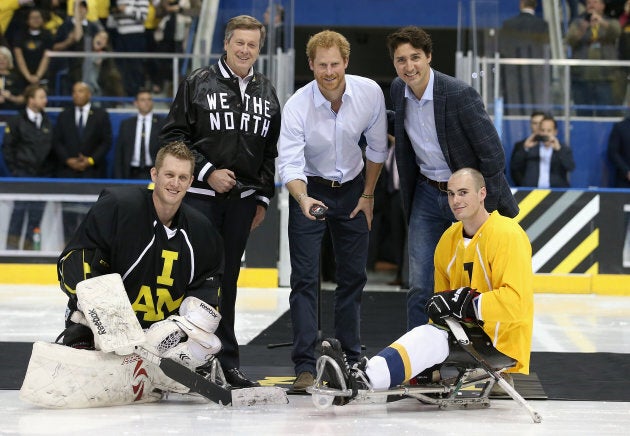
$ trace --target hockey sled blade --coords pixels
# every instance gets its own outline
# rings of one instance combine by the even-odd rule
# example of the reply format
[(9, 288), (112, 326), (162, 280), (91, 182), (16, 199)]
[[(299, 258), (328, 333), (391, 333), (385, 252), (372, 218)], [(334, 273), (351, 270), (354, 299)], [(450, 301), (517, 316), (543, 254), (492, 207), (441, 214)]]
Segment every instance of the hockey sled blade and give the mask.
[(231, 391), (220, 386), (174, 361), (172, 359), (160, 359), (159, 366), (166, 376), (183, 385), (190, 389), (190, 391), (198, 394), (217, 404), (228, 405), (232, 404), (232, 395)]
[(269, 387), (256, 387), (236, 389), (231, 391), (232, 399), (232, 406), (236, 407), (243, 406), (269, 405), (286, 404), (289, 402), (288, 398), (284, 389), (277, 387), (267, 386)]

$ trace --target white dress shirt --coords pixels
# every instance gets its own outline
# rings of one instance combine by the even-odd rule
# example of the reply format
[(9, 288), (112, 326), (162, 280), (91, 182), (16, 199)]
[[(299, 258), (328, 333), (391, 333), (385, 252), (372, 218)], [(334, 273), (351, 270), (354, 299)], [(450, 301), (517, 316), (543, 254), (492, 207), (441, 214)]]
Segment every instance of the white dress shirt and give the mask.
[(241, 98), (245, 100), (245, 91), (248, 84), (253, 77), (254, 73), (253, 67), (251, 67), (247, 75), (243, 78), (234, 73), (231, 69), (227, 64), (227, 62), (219, 62), (218, 65), (224, 76), (228, 76), (230, 75), (235, 77), (238, 79), (239, 87), (241, 94)]
[(37, 112), (35, 112), (29, 108), (27, 106), (26, 108), (26, 112), (29, 119), (32, 122), (36, 125), (38, 129), (41, 127), (42, 117), (41, 113)]
[(448, 181), (451, 173), (439, 143), (435, 123), (433, 95), (434, 73), (430, 68), (430, 78), (425, 92), (419, 101), (407, 85), (405, 89), (406, 106), (405, 111), (405, 128), (410, 140), (416, 156), (416, 161), (422, 174), (429, 179), (441, 182)]
[(552, 147), (547, 147), (541, 142), (539, 145), (539, 171), (538, 188), (550, 188), (550, 174), (551, 160), (553, 152)]
[(359, 142), (361, 135), (365, 135), (367, 142), (365, 153), (367, 159), (376, 163), (383, 163), (388, 156), (386, 115), (384, 97), (381, 89), (377, 83), (370, 79), (352, 75), (345, 75), (346, 86), (342, 99), (342, 104), (337, 114), (331, 108), (331, 104), (322, 94), (316, 82), (312, 81), (295, 92), (285, 105), (283, 110), (281, 131), (278, 146), (278, 171), (283, 185), (297, 178), (307, 183), (306, 176), (318, 176), (343, 183), (353, 180), (363, 169), (363, 157)]
[(85, 127), (90, 110), (91, 106), (91, 103), (87, 103), (87, 104), (81, 107), (79, 107), (75, 106), (75, 125), (79, 126), (79, 121), (82, 113), (83, 119), (82, 118), (83, 126), (84, 127)]

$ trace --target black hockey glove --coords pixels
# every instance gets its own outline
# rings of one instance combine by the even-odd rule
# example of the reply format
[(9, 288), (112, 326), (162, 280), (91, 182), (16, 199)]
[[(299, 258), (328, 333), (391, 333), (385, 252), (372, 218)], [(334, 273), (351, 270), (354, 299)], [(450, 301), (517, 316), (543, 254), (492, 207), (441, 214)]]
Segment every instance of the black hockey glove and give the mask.
[(462, 287), (458, 289), (440, 292), (432, 296), (427, 302), (426, 309), (428, 316), (435, 322), (441, 324), (441, 319), (446, 317), (451, 316), (461, 321), (467, 322), (472, 321), (477, 319), (475, 315), (474, 305), (472, 303), (473, 298), (480, 294), (474, 290), (468, 287)]

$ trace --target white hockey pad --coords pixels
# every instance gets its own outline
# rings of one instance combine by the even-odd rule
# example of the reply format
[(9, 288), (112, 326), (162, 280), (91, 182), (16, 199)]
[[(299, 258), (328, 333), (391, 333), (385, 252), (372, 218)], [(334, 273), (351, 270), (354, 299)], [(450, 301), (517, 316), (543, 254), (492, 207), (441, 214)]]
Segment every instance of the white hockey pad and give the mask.
[(36, 341), (20, 393), (21, 400), (40, 406), (50, 408), (82, 408), (111, 406), (159, 401), (162, 397), (162, 391), (187, 393), (189, 389), (165, 376), (161, 369), (153, 363), (135, 354), (124, 356), (98, 351), (84, 350)]
[(211, 306), (196, 297), (186, 297), (182, 302), (179, 309), (179, 314), (202, 330), (211, 333), (215, 332), (221, 319), (221, 315)]
[(132, 308), (120, 275), (116, 273), (96, 277), (79, 282), (76, 291), (78, 299), (78, 307), (83, 313), (89, 326), (94, 334), (96, 349), (106, 352), (115, 352), (122, 355), (132, 353), (135, 346), (143, 343), (145, 339), (143, 331)]

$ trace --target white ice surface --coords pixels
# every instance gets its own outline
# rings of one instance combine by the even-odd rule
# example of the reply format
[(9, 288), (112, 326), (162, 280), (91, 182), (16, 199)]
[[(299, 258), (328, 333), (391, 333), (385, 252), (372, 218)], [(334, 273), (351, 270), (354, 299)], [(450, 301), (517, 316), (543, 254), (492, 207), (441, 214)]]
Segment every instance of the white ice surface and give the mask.
[[(281, 406), (261, 406), (246, 408), (223, 408), (189, 396), (171, 395), (168, 400), (158, 403), (106, 408), (73, 410), (46, 410), (21, 402), (16, 391), (0, 391), (0, 434), (110, 435), (214, 434), (227, 435), (294, 435), (298, 434), (339, 435), (432, 435), (630, 435), (630, 403), (573, 401), (529, 401), (543, 417), (542, 424), (534, 424), (527, 413), (512, 400), (495, 400), (490, 409), (441, 411), (413, 400), (405, 400), (387, 405), (352, 405), (332, 408), (322, 411), (315, 409), (308, 396), (289, 396), (289, 404)], [(538, 294), (536, 299), (533, 351), (630, 353), (630, 298), (586, 295), (552, 295)], [(0, 285), (0, 341), (52, 341), (62, 329), (65, 298), (56, 287)], [(240, 343), (246, 343), (288, 309), (288, 289), (275, 289), (240, 289), (237, 310), (237, 335)]]

